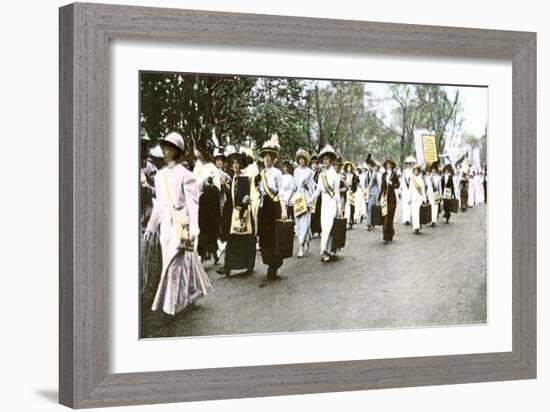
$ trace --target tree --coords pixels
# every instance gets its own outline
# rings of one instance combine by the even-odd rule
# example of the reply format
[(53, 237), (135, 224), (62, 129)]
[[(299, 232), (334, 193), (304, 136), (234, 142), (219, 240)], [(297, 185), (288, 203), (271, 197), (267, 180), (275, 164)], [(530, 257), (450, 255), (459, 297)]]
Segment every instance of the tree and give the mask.
[(459, 89), (456, 90), (452, 99), (450, 99), (447, 93), (441, 86), (433, 85), (416, 85), (416, 93), (418, 100), (419, 107), (421, 107), (423, 112), (420, 121), (422, 127), (435, 132), (436, 138), (436, 144), (438, 148), (445, 146), (446, 133), (449, 128), (453, 131), (449, 134), (452, 137), (461, 118), (459, 116), (461, 109), (459, 97), (460, 96)]
[(398, 129), (396, 131), (399, 136), (399, 162), (402, 163), (407, 155), (412, 152), (414, 137), (414, 130), (422, 118), (424, 105), (418, 98), (415, 85), (403, 84), (391, 84), (389, 87), (392, 98), (397, 104)]
[(303, 80), (278, 78), (261, 78), (257, 82), (251, 94), (250, 109), (250, 125), (248, 129), (251, 136), (255, 139), (259, 147), (274, 133), (278, 134), (282, 149), (281, 156), (292, 159), (298, 148), (309, 148), (310, 141), (307, 123), (308, 110), (307, 95)]
[(140, 100), (141, 124), (153, 139), (160, 139), (170, 131), (177, 131), (187, 138), (188, 145), (194, 144), (203, 137), (210, 135), (213, 128), (220, 135), (230, 135), (244, 138), (249, 120), (249, 95), (257, 80), (253, 78), (234, 76), (230, 77), (157, 73), (142, 73), (140, 79), (141, 96)]

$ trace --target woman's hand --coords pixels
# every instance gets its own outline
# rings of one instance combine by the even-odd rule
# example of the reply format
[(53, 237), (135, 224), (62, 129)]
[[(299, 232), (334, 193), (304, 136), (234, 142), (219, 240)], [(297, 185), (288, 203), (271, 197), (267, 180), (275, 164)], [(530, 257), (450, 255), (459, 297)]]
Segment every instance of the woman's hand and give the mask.
[(247, 205), (251, 203), (251, 199), (249, 195), (245, 195), (243, 198), (243, 204), (247, 204)]
[(343, 212), (341, 208), (338, 208), (337, 218), (338, 216), (338, 218), (342, 218), (343, 216)]
[(287, 210), (286, 206), (281, 208), (281, 219), (283, 220), (287, 220), (288, 216), (287, 214)]

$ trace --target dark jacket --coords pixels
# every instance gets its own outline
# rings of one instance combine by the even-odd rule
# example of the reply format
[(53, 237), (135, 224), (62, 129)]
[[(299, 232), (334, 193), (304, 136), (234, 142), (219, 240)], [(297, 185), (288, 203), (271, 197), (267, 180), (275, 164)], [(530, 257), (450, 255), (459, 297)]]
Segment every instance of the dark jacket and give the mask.
[(395, 208), (397, 203), (395, 192), (395, 189), (399, 188), (400, 183), (397, 174), (393, 171), (390, 179), (390, 183), (388, 187), (387, 180), (387, 172), (383, 172), (382, 178), (381, 189), (378, 198), (379, 202), (383, 196), (387, 194), (387, 203), (389, 208)]
[(456, 198), (455, 191), (455, 189), (453, 181), (453, 176), (451, 175), (450, 174), (448, 180), (445, 184), (445, 175), (441, 176), (441, 187), (444, 194), (445, 188), (450, 188), (452, 193), (452, 197), (453, 199)]

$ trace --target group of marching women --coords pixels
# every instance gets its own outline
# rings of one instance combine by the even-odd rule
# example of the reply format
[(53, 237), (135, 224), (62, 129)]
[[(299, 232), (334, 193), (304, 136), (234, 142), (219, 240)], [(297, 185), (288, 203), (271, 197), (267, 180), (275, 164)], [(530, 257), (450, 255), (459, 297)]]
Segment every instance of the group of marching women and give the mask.
[[(267, 272), (260, 284), (260, 288), (280, 279), (279, 271), (287, 255), (281, 253), (276, 227), (278, 223), (292, 221), (294, 234), (299, 244), (298, 259), (309, 255), (311, 237), (320, 234), (320, 256), (323, 263), (334, 261), (342, 243), (334, 242), (336, 222), (346, 221), (348, 230), (365, 219), (369, 232), (377, 225), (375, 211), (377, 207), (382, 218), (383, 244), (389, 244), (394, 238), (394, 219), (397, 201), (400, 196), (403, 223), (412, 225), (414, 233), (420, 232), (420, 207), (430, 203), (432, 210), (432, 226), (435, 226), (442, 205), (445, 221), (449, 222), (451, 211), (441, 199), (456, 199), (455, 187), (460, 187), (460, 204), (464, 211), (469, 204), (470, 178), (464, 174), (456, 181), (451, 165), (444, 166), (442, 176), (437, 164), (425, 170), (411, 158), (406, 158), (405, 169), (401, 172), (390, 158), (380, 165), (369, 156), (360, 168), (349, 162), (344, 162), (328, 144), (314, 157), (304, 149), (298, 149), (293, 160), (279, 160), (281, 148), (276, 134), (263, 144), (257, 160), (250, 148), (221, 147), (215, 138), (194, 143), (186, 142), (180, 134), (173, 132), (165, 136), (156, 147), (147, 147), (150, 141), (146, 134), (142, 134), (141, 200), (141, 219), (143, 234), (141, 262), (144, 289), (152, 289), (151, 309), (174, 315), (207, 294), (212, 286), (203, 266), (206, 261), (213, 260), (216, 265), (223, 255), (223, 264), (217, 272), (228, 277), (238, 270), (240, 276), (254, 272), (258, 248)], [(189, 159), (190, 146), (196, 159), (192, 166), (184, 158)]]

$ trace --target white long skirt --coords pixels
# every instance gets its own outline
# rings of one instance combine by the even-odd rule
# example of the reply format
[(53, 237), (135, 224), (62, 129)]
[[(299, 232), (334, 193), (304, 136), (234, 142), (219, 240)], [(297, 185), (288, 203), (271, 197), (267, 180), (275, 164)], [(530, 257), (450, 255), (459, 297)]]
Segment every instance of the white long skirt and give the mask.
[(311, 212), (307, 211), (299, 216), (295, 218), (295, 230), (298, 241), (300, 245), (302, 245), (309, 240), (309, 236), (311, 220)]
[(322, 195), (321, 222), (321, 231), (320, 250), (320, 254), (323, 255), (323, 253), (330, 254), (332, 239), (331, 232), (334, 220), (337, 215), (338, 211), (338, 207), (337, 202), (334, 198), (332, 198), (327, 194), (323, 192)]
[(410, 191), (409, 189), (404, 188), (402, 192), (401, 199), (402, 221), (402, 223), (410, 222), (411, 220), (412, 215), (412, 211), (411, 204), (408, 202), (411, 200), (411, 196)]
[(192, 251), (182, 251), (178, 250), (178, 246), (179, 242), (175, 235), (175, 228), (167, 221), (161, 222), (160, 237), (163, 265), (161, 277), (151, 309), (154, 311), (161, 309), (166, 313), (170, 315), (174, 315), (207, 294), (212, 285), (201, 263), (196, 250)]
[(476, 206), (484, 203), (485, 199), (485, 195), (484, 190), (482, 183), (477, 182), (475, 186), (475, 204)]
[(361, 218), (366, 216), (366, 203), (364, 197), (364, 193), (362, 189), (358, 188), (354, 196), (355, 196), (355, 220), (360, 223)]
[(418, 229), (420, 229), (420, 208), (422, 204), (422, 200), (421, 199), (419, 200), (415, 200), (411, 201), (412, 224), (412, 226), (413, 230)]
[(473, 207), (475, 203), (475, 193), (476, 195), (475, 186), (473, 180), (470, 180), (469, 184), (468, 193), (468, 205), (469, 207)]
[(434, 202), (433, 193), (429, 193), (431, 194), (428, 194), (428, 199), (431, 206), (431, 222), (433, 223), (437, 223), (439, 207), (439, 203)]

